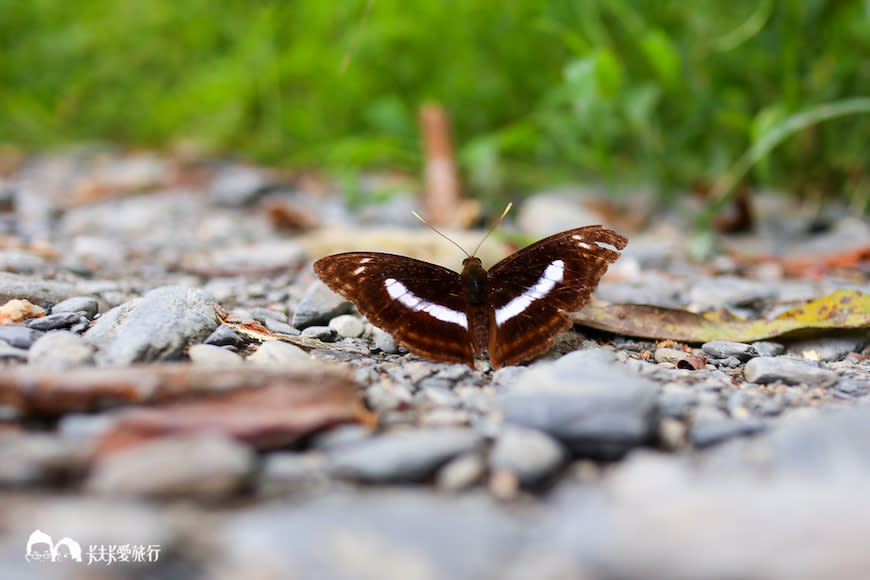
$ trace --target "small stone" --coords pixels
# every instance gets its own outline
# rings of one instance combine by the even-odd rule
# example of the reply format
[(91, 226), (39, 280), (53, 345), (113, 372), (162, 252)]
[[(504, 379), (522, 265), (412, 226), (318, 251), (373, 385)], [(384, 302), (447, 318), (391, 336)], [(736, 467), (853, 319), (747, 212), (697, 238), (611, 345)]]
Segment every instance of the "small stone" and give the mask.
[(292, 324), (295, 328), (302, 330), (309, 326), (327, 324), (329, 320), (339, 315), (349, 313), (352, 309), (352, 304), (334, 292), (318, 279), (313, 282), (306, 290), (300, 302), (295, 309)]
[(292, 365), (310, 361), (310, 356), (302, 349), (294, 345), (280, 341), (273, 340), (264, 342), (256, 351), (249, 356), (247, 360), (259, 365), (278, 366)]
[(257, 491), (262, 496), (284, 496), (291, 494), (307, 493), (325, 488), (329, 482), (326, 466), (325, 456), (320, 453), (274, 452), (266, 455), (259, 473), (257, 481)]
[(298, 336), (301, 334), (299, 330), (293, 327), (289, 324), (276, 319), (267, 318), (264, 324), (268, 329), (276, 333), (292, 336)]
[(312, 435), (309, 443), (312, 449), (324, 450), (358, 442), (371, 436), (370, 429), (358, 424), (344, 424), (332, 428)]
[(103, 457), (96, 462), (86, 487), (92, 492), (116, 495), (137, 495), (159, 497), (191, 497), (204, 500), (215, 500), (225, 498), (239, 491), (253, 471), (255, 460), (253, 452), (247, 447), (231, 439), (212, 433), (165, 437), (130, 447)]
[(45, 259), (33, 253), (19, 250), (0, 250), (0, 271), (11, 272), (23, 274), (35, 274), (44, 270), (46, 264)]
[(91, 297), (85, 296), (75, 296), (62, 301), (54, 305), (51, 309), (52, 314), (71, 312), (80, 314), (90, 320), (93, 320), (99, 310), (99, 306), (97, 300)]
[(97, 348), (96, 361), (101, 366), (129, 365), (135, 362), (151, 362), (161, 360), (177, 360), (182, 358), (188, 345), (200, 342), (212, 333), (219, 324), (213, 306), (214, 298), (203, 290), (174, 286), (166, 286), (149, 291), (142, 297), (127, 302), (103, 314), (84, 335), (87, 341)]
[(743, 343), (727, 341), (712, 341), (702, 344), (702, 350), (707, 356), (714, 359), (725, 359), (733, 357), (744, 363), (759, 354), (753, 345)]
[(269, 319), (285, 323), (288, 323), (288, 316), (283, 312), (261, 307), (257, 307), (250, 310), (249, 313), (250, 317), (260, 322), (265, 325)]
[(89, 451), (86, 447), (79, 447), (54, 435), (30, 433), (0, 433), (0, 487), (18, 487), (48, 484), (72, 476), (79, 476), (86, 471)]
[(388, 482), (419, 481), (429, 476), (448, 461), (457, 456), (480, 448), (483, 442), (482, 437), (471, 429), (459, 428), (427, 428), (421, 429), (393, 431), (327, 452), (330, 473), (342, 477), (371, 482)]
[(208, 193), (211, 201), (218, 205), (230, 207), (241, 207), (249, 205), (264, 193), (268, 184), (267, 176), (261, 170), (241, 165), (234, 165), (221, 168), (215, 175)]
[(29, 350), (13, 347), (4, 341), (0, 340), (0, 361), (5, 362), (27, 362)]
[(675, 364), (686, 357), (688, 353), (680, 349), (663, 347), (655, 350), (654, 359), (657, 363), (663, 363), (663, 362)]
[(363, 333), (364, 329), (364, 325), (361, 319), (355, 316), (345, 314), (333, 318), (329, 323), (329, 328), (336, 332), (339, 337), (344, 338), (359, 338)]
[(679, 418), (684, 416), (687, 412), (697, 402), (697, 394), (691, 389), (686, 392), (664, 392), (659, 395), (658, 402), (659, 413), (665, 417), (670, 417)]
[(658, 435), (659, 441), (664, 449), (669, 450), (675, 450), (683, 448), (688, 443), (687, 432), (688, 431), (685, 423), (677, 419), (669, 417), (665, 417), (661, 421), (659, 425)]
[(808, 360), (825, 361), (839, 361), (851, 353), (861, 351), (867, 343), (867, 339), (864, 333), (839, 336), (829, 336), (799, 341), (790, 343), (786, 352), (800, 356)]
[(723, 419), (725, 420), (705, 421), (693, 425), (690, 431), (690, 438), (693, 444), (698, 447), (706, 447), (735, 437), (755, 434), (766, 429), (766, 424), (758, 419)]
[(467, 489), (481, 482), (486, 472), (486, 462), (479, 452), (468, 452), (455, 457), (438, 470), (436, 477), (436, 486), (440, 489), (447, 491), (454, 492)]
[(752, 344), (759, 356), (769, 357), (782, 355), (785, 351), (785, 347), (780, 343), (768, 341), (758, 341), (752, 343)]
[(376, 334), (375, 339), (375, 346), (386, 354), (397, 354), (399, 350), (397, 341), (387, 332), (381, 331)]
[(0, 272), (0, 303), (4, 304), (12, 299), (24, 299), (34, 304), (44, 304), (55, 303), (80, 294), (79, 290), (71, 284), (38, 278), (33, 278), (5, 272)]
[(29, 328), (44, 331), (63, 329), (68, 329), (73, 332), (78, 333), (84, 332), (90, 326), (90, 321), (84, 316), (75, 312), (61, 312), (52, 314), (43, 317), (30, 320), (27, 325)]
[(8, 301), (0, 307), (0, 324), (15, 324), (26, 320), (44, 316), (45, 310), (39, 306), (33, 304), (27, 300), (21, 299), (14, 299)]
[(230, 346), (238, 348), (244, 346), (247, 342), (245, 338), (239, 334), (231, 327), (225, 324), (221, 324), (204, 340), (204, 344), (219, 346)]
[(28, 353), (28, 361), (31, 366), (47, 369), (65, 369), (83, 366), (89, 366), (94, 364), (94, 349), (84, 339), (81, 335), (68, 331), (56, 331), (45, 334), (33, 344)]
[(504, 470), (513, 473), (523, 486), (533, 486), (543, 481), (554, 473), (563, 463), (566, 457), (565, 450), (557, 440), (538, 430), (514, 427), (507, 427), (496, 439), (489, 456), (489, 463), (492, 471)]
[(765, 384), (779, 381), (790, 385), (805, 384), (812, 387), (826, 388), (835, 384), (838, 380), (838, 375), (833, 371), (821, 368), (809, 362), (783, 357), (757, 357), (747, 362), (744, 371), (745, 379), (750, 383)]
[(0, 325), (0, 341), (4, 341), (9, 345), (16, 348), (25, 349), (29, 349), (34, 343), (37, 340), (45, 334), (44, 332), (32, 329), (22, 326), (4, 326)]
[(309, 338), (315, 338), (324, 342), (331, 342), (336, 339), (337, 333), (335, 330), (327, 326), (310, 326), (303, 329), (301, 333), (301, 336)]
[(188, 355), (191, 361), (200, 365), (220, 367), (218, 366), (232, 366), (243, 365), (245, 362), (243, 358), (236, 353), (219, 346), (207, 344), (197, 344), (190, 347), (188, 351)]

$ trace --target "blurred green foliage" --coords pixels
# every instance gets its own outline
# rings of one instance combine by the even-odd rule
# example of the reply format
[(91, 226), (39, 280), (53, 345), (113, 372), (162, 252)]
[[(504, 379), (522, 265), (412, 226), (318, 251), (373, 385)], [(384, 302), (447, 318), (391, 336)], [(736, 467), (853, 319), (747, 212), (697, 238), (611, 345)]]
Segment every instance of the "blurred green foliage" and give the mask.
[[(451, 112), (458, 153), (468, 181), (479, 195), (498, 195), (509, 189), (558, 180), (601, 179), (615, 185), (651, 184), (662, 191), (709, 186), (720, 195), (742, 179), (806, 194), (842, 195), (863, 209), (870, 197), (870, 115), (870, 45), (870, 4), (857, 0), (703, 0), (695, 1), (564, 0), (501, 2), (466, 0), (374, 0), (365, 18), (367, 0), (328, 2), (316, 0), (82, 0), (78, 2), (0, 0), (0, 142), (30, 149), (67, 142), (100, 140), (155, 147), (190, 140), (210, 151), (289, 165), (348, 169), (373, 165), (418, 169), (420, 161), (417, 110), (424, 101), (440, 101)], [(837, 114), (814, 114), (834, 106)]]

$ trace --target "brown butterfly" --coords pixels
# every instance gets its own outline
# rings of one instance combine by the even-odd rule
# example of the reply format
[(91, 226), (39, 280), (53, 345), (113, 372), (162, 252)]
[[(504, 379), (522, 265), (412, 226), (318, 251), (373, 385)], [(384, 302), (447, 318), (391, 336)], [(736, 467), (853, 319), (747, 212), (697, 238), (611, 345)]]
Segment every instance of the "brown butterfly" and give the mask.
[(494, 369), (524, 362), (549, 349), (558, 334), (572, 326), (568, 314), (583, 309), (610, 264), (620, 257), (619, 251), (627, 245), (628, 238), (611, 230), (595, 225), (565, 231), (543, 239), (503, 259), (487, 271), (473, 254), (464, 260), (462, 274), (440, 266), (404, 256), (374, 252), (348, 252), (325, 257), (314, 262), (314, 271), (330, 288), (352, 302), (371, 323), (389, 333), (412, 352), (435, 361), (465, 363), (473, 367), (475, 357), (487, 353)]

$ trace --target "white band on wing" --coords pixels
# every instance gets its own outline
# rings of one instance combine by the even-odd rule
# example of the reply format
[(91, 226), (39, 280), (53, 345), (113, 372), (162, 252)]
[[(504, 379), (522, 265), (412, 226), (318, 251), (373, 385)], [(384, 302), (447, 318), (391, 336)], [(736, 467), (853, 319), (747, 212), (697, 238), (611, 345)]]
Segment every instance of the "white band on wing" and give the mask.
[(384, 283), (387, 291), (390, 297), (398, 302), (414, 311), (424, 312), (437, 319), (446, 322), (456, 324), (466, 329), (468, 328), (467, 315), (463, 312), (459, 312), (442, 305), (427, 301), (413, 294), (406, 286), (396, 279), (391, 278), (387, 278)]
[(501, 326), (503, 323), (526, 310), (533, 301), (543, 299), (556, 285), (564, 276), (564, 262), (561, 260), (556, 260), (547, 266), (543, 274), (538, 280), (535, 285), (529, 288), (522, 294), (514, 298), (503, 306), (495, 310), (495, 320), (497, 326)]

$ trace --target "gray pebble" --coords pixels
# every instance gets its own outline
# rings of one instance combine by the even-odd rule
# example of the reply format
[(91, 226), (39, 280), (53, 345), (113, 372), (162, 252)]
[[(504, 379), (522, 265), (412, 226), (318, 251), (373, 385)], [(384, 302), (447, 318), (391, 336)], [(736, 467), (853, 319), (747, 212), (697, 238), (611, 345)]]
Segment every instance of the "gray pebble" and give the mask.
[(419, 481), (427, 477), (452, 458), (479, 448), (483, 442), (482, 437), (473, 430), (462, 428), (425, 428), (421, 429), (394, 431), (364, 440), (356, 444), (343, 446), (327, 453), (330, 472), (337, 476), (371, 482), (386, 482)]
[(202, 343), (217, 346), (230, 346), (238, 348), (244, 346), (247, 342), (246, 338), (239, 334), (231, 327), (221, 323)]
[(865, 332), (859, 333), (846, 333), (840, 336), (828, 336), (794, 342), (789, 344), (786, 352), (800, 356), (811, 357), (815, 360), (828, 361), (835, 361), (843, 359), (848, 354), (861, 351), (867, 343), (867, 338)]
[(263, 496), (285, 496), (289, 494), (309, 493), (325, 488), (328, 484), (325, 456), (320, 453), (285, 452), (268, 453), (265, 457), (257, 479), (257, 492)]
[(324, 450), (354, 443), (367, 438), (370, 436), (370, 430), (362, 425), (356, 424), (343, 424), (315, 434), (310, 439), (309, 443), (312, 449)]
[(375, 346), (385, 354), (397, 354), (399, 350), (397, 341), (389, 333), (381, 331), (376, 334), (375, 341)]
[(261, 170), (241, 165), (236, 165), (228, 167), (223, 167), (216, 174), (209, 189), (209, 197), (216, 205), (231, 207), (243, 207), (252, 203), (263, 194), (268, 183), (266, 176)]
[(295, 309), (292, 321), (292, 326), (301, 330), (309, 326), (326, 324), (333, 318), (339, 315), (349, 313), (352, 309), (352, 304), (334, 292), (318, 279), (313, 282), (306, 290), (300, 302)]
[(23, 326), (12, 325), (6, 326), (0, 325), (0, 341), (4, 341), (9, 345), (16, 348), (25, 349), (29, 349), (35, 341), (45, 334), (44, 332)]
[(534, 486), (552, 475), (563, 463), (566, 457), (565, 450), (559, 442), (550, 436), (538, 430), (515, 427), (507, 427), (496, 439), (489, 456), (489, 464), (492, 471), (509, 471), (525, 486)]
[(261, 307), (257, 307), (250, 310), (249, 313), (250, 317), (260, 322), (265, 325), (268, 320), (273, 320), (285, 323), (288, 323), (288, 316), (283, 312)]
[(310, 361), (310, 355), (302, 349), (292, 344), (275, 340), (263, 342), (255, 352), (250, 355), (247, 359), (253, 363), (260, 365), (273, 366), (290, 366), (304, 362)]
[(34, 274), (44, 270), (46, 263), (43, 258), (33, 253), (20, 250), (0, 250), (0, 271), (20, 273), (21, 274)]
[(137, 362), (150, 362), (160, 360), (174, 360), (182, 358), (186, 347), (202, 341), (219, 325), (213, 306), (214, 298), (203, 290), (174, 286), (166, 286), (149, 291), (143, 297), (135, 299), (104, 313), (84, 335), (87, 341), (97, 348), (96, 359), (99, 366), (127, 365)]
[(315, 338), (324, 342), (331, 342), (335, 340), (337, 336), (337, 332), (333, 329), (327, 326), (308, 326), (301, 331), (301, 336), (311, 338)]
[(30, 365), (47, 369), (63, 369), (94, 365), (94, 349), (84, 339), (81, 335), (68, 331), (54, 331), (46, 334), (34, 343), (28, 353), (28, 361)]
[(236, 353), (220, 346), (205, 344), (197, 344), (191, 346), (188, 351), (188, 355), (191, 361), (199, 365), (219, 367), (224, 366), (236, 366), (244, 364), (244, 359)]
[(505, 422), (544, 431), (562, 442), (574, 454), (603, 459), (616, 459), (633, 447), (649, 441), (656, 432), (656, 397), (659, 385), (634, 373), (611, 352), (603, 350), (585, 350), (571, 353), (554, 362), (540, 362), (516, 378), (516, 382), (508, 387), (499, 400)]
[(481, 482), (486, 472), (487, 464), (480, 452), (467, 452), (452, 459), (439, 469), (436, 475), (436, 486), (440, 489), (453, 492), (467, 489)]
[(742, 307), (758, 308), (776, 299), (778, 295), (777, 287), (766, 282), (728, 276), (702, 279), (694, 285), (689, 293), (691, 302), (701, 311), (718, 309), (726, 305)]
[(834, 385), (838, 379), (837, 374), (830, 370), (820, 368), (808, 362), (782, 357), (758, 357), (748, 361), (744, 369), (744, 376), (748, 382), (763, 384), (779, 381), (788, 384), (805, 384), (809, 386), (825, 388)]
[(352, 315), (345, 314), (336, 317), (330, 320), (328, 327), (337, 333), (338, 337), (343, 338), (358, 338), (363, 334), (364, 328), (364, 323), (360, 318)]
[(93, 320), (99, 310), (99, 306), (97, 300), (91, 297), (85, 296), (75, 296), (62, 301), (54, 305), (51, 309), (51, 314), (70, 312), (81, 314), (90, 320)]
[(85, 331), (89, 327), (90, 321), (84, 316), (76, 312), (58, 312), (43, 317), (31, 319), (27, 325), (30, 328), (38, 330), (46, 331), (62, 329), (68, 329), (73, 332), (80, 333)]
[(759, 355), (754, 346), (743, 343), (727, 341), (711, 341), (702, 345), (702, 349), (708, 357), (716, 359), (726, 359), (730, 357), (736, 358), (740, 361), (745, 362)]
[(297, 336), (301, 334), (299, 330), (293, 327), (289, 324), (273, 318), (267, 318), (263, 324), (271, 331), (278, 333), (291, 336)]
[(7, 362), (25, 362), (28, 360), (29, 352), (28, 350), (11, 346), (7, 342), (0, 340), (0, 361)]
[(785, 352), (785, 347), (780, 343), (769, 341), (759, 341), (751, 343), (752, 344), (759, 356), (779, 356)]
[(25, 299), (34, 304), (43, 304), (56, 303), (71, 297), (81, 295), (80, 290), (71, 284), (38, 278), (33, 278), (5, 272), (0, 272), (0, 304), (4, 304), (12, 299), (20, 298)]
[(87, 488), (92, 492), (115, 495), (138, 495), (158, 497), (191, 497), (204, 500), (217, 500), (233, 495), (245, 484), (255, 465), (255, 456), (249, 448), (235, 441), (214, 433), (204, 433), (195, 435), (167, 437), (134, 446), (101, 458), (97, 461), (87, 482)]
[(79, 476), (85, 472), (87, 468), (89, 449), (83, 446), (78, 446), (57, 436), (38, 433), (5, 433), (0, 436), (0, 487), (14, 487), (44, 485), (72, 476)]
[(870, 383), (866, 380), (846, 379), (842, 379), (836, 384), (835, 388), (836, 392), (842, 393), (853, 397), (866, 396), (870, 391)]
[(765, 429), (766, 424), (758, 419), (723, 419), (725, 420), (705, 421), (694, 424), (689, 431), (690, 440), (696, 447), (706, 447), (735, 437), (755, 434)]
[(697, 397), (694, 392), (662, 392), (658, 398), (658, 403), (659, 413), (665, 417), (682, 418), (691, 407), (695, 404)]

